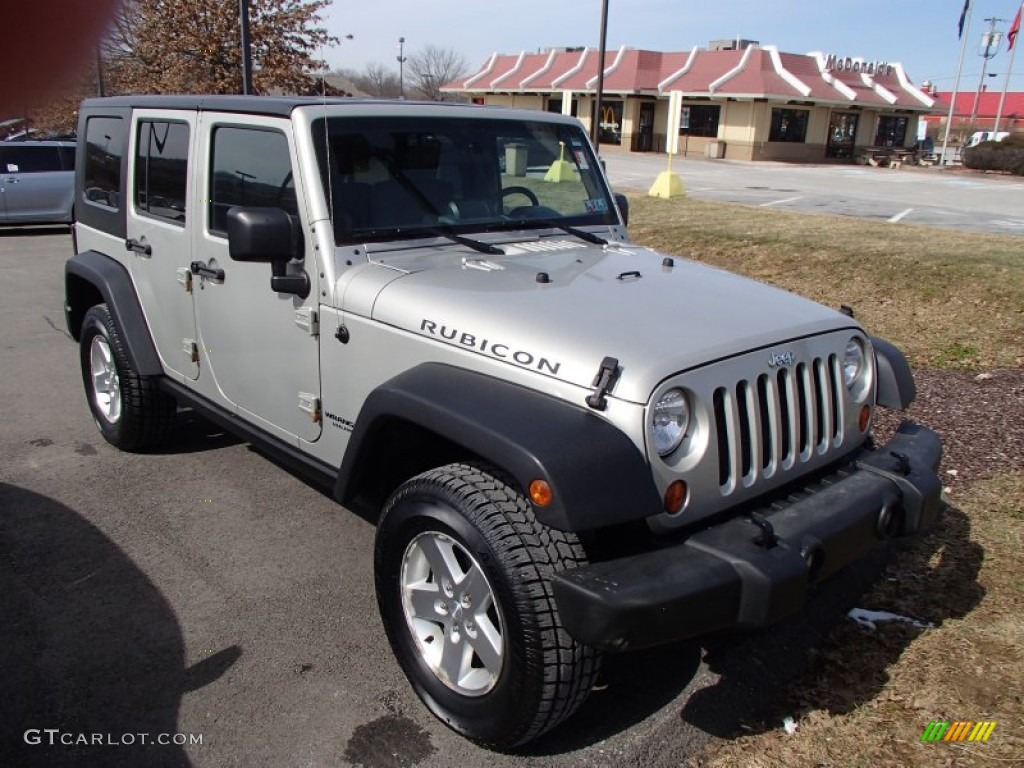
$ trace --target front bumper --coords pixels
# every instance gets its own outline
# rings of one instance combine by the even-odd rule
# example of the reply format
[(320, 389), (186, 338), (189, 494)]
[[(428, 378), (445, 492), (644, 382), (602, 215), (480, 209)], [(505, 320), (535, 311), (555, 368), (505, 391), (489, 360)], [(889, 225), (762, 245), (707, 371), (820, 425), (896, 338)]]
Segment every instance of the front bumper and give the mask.
[(738, 517), (699, 532), (674, 546), (562, 572), (552, 578), (553, 591), (565, 629), (581, 643), (607, 650), (642, 648), (692, 637), (728, 627), (752, 628), (768, 625), (803, 608), (810, 585), (842, 569), (889, 536), (916, 533), (928, 527), (939, 513), (941, 485), (936, 473), (943, 448), (934, 432), (911, 422), (904, 422), (888, 445), (859, 454), (847, 472), (808, 497), (762, 513), (775, 537), (765, 535), (765, 525), (756, 525), (750, 517)]

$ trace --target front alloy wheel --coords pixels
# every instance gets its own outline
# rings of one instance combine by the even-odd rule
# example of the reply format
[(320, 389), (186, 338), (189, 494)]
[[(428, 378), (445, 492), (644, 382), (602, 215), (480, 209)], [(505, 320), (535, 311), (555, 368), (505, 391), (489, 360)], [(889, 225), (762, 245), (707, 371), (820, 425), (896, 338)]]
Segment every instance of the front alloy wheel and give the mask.
[(479, 696), (493, 689), (502, 670), (504, 647), (500, 606), (483, 570), (470, 553), (452, 537), (435, 530), (418, 534), (408, 545), (402, 562), (401, 585), (406, 622), (425, 664), (443, 683), (457, 693), (468, 696)]

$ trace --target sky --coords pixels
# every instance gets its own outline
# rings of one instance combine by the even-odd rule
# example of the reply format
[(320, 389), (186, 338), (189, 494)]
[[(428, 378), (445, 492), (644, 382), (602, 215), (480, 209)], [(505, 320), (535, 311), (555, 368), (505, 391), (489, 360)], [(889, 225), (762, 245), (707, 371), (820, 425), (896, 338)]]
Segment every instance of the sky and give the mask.
[[(960, 52), (957, 25), (965, 0), (899, 0), (858, 2), (778, 0), (609, 0), (607, 44), (610, 51), (622, 46), (675, 52), (709, 44), (709, 40), (740, 37), (778, 46), (783, 53), (805, 53), (816, 51), (872, 61), (901, 62), (915, 85), (930, 79), (941, 92), (953, 88)], [(534, 52), (554, 46), (598, 46), (602, 0), (504, 0), (498, 3), (481, 0), (334, 0), (324, 17), (329, 32), (343, 40), (322, 54), (332, 68), (360, 69), (374, 62), (398, 69), (398, 38), (404, 37), (406, 58), (427, 44), (453, 49), (465, 55), (471, 73), (480, 70), (491, 53)], [(1021, 0), (973, 0), (960, 91), (976, 91), (982, 71), (981, 38), (990, 16), (1005, 19), (995, 28), (1005, 34), (997, 53), (987, 67), (998, 76), (985, 78), (989, 90), (1002, 91), (1010, 57), (1004, 37)], [(1010, 90), (1024, 90), (1024, 37), (1018, 38)]]

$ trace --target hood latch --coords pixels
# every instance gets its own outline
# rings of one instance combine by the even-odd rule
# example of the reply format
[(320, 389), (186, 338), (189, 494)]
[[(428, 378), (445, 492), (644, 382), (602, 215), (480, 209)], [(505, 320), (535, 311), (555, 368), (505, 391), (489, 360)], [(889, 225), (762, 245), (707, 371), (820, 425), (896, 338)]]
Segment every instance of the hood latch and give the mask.
[(613, 388), (619, 377), (621, 370), (617, 358), (606, 356), (602, 361), (598, 372), (592, 384), (595, 388), (594, 392), (586, 398), (587, 404), (594, 409), (604, 411), (607, 406), (607, 393)]

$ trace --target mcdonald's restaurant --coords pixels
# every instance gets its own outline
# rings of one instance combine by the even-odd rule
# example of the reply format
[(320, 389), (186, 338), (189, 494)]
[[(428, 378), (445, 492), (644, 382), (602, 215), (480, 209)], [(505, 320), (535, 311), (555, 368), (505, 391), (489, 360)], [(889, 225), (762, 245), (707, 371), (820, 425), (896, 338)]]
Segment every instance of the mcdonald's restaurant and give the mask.
[[(792, 54), (749, 40), (726, 40), (680, 52), (656, 52), (625, 47), (605, 53), (601, 115), (595, 115), (599, 52), (589, 48), (556, 48), (539, 53), (493, 54), (478, 71), (441, 89), (478, 103), (558, 112), (579, 117), (589, 131), (597, 118), (601, 148), (634, 152), (665, 152), (672, 149), (683, 155), (752, 160), (816, 161), (859, 157), (866, 149), (912, 147), (917, 139), (918, 121), (935, 111), (935, 99), (911, 83), (901, 64), (829, 53)], [(668, 137), (678, 137), (673, 148)]]

